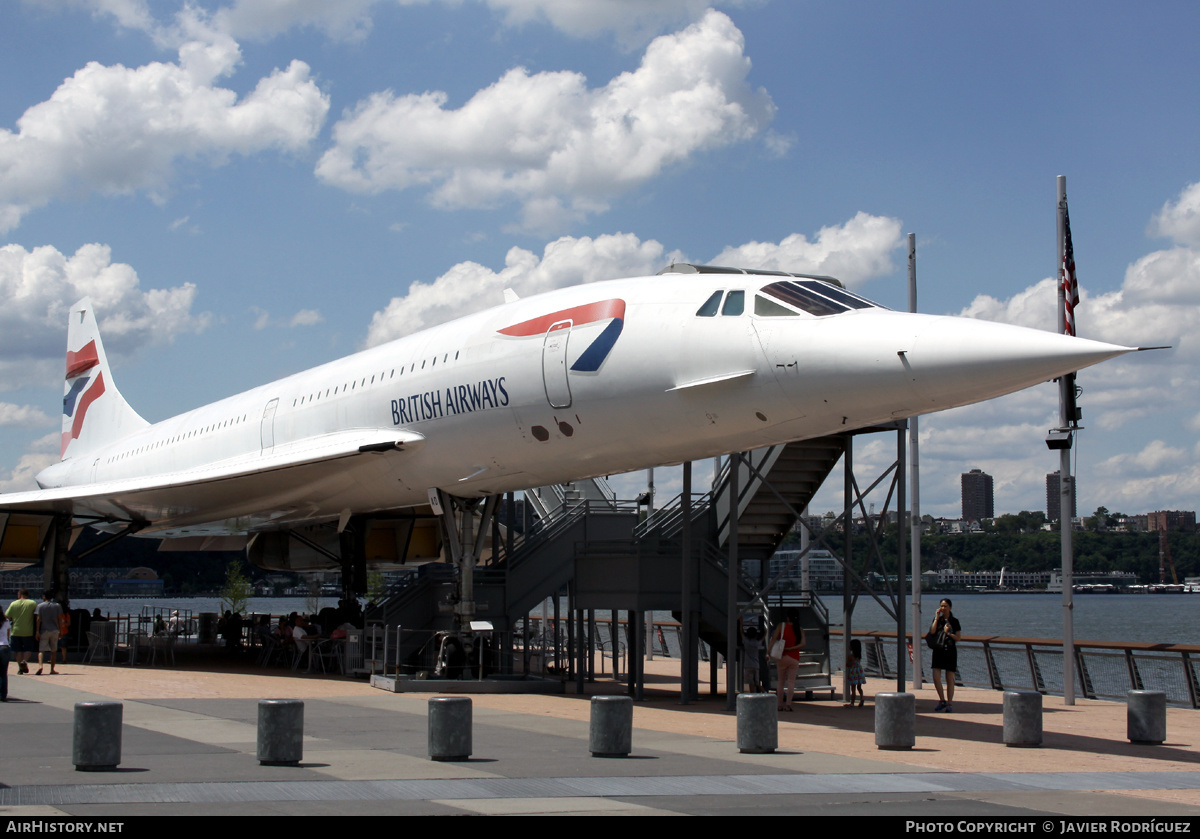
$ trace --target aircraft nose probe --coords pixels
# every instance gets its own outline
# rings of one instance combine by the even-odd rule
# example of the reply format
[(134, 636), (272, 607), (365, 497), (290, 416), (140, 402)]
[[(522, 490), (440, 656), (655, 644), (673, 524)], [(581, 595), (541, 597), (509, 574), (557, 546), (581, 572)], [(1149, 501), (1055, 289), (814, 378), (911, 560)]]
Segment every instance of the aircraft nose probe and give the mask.
[(897, 351), (902, 363), (909, 373), (913, 387), (921, 397), (940, 409), (984, 400), (1053, 379), (1138, 349), (1017, 326), (965, 318), (934, 318), (916, 333), (910, 350)]

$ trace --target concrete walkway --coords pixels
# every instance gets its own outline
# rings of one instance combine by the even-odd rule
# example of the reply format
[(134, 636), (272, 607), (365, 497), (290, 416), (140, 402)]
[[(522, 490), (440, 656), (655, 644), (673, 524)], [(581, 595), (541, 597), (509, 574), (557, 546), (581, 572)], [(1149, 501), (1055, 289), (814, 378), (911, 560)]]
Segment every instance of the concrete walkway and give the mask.
[[(217, 661), (195, 661), (173, 669), (65, 665), (57, 677), (10, 676), (10, 702), (0, 707), (4, 735), (0, 773), (0, 814), (123, 817), (144, 814), (265, 814), (294, 815), (595, 813), (600, 814), (883, 814), (917, 816), (1200, 816), (1200, 711), (1168, 708), (1167, 743), (1140, 747), (1126, 741), (1124, 705), (1083, 700), (1067, 708), (1057, 696), (1044, 698), (1045, 745), (1035, 750), (1003, 747), (1001, 693), (959, 688), (952, 715), (931, 713), (936, 697), (931, 690), (918, 691), (917, 746), (909, 752), (882, 752), (874, 746), (872, 707), (844, 709), (839, 701), (798, 702), (793, 713), (780, 713), (780, 751), (773, 755), (741, 755), (736, 748), (736, 722), (719, 697), (680, 707), (676, 661), (649, 662), (649, 699), (635, 706), (633, 756), (623, 759), (593, 759), (588, 752), (589, 696), (474, 696), (473, 758), (459, 764), (427, 759), (426, 694), (387, 694), (358, 681), (269, 671)], [(122, 765), (115, 773), (77, 773), (71, 763), (73, 707), (77, 701), (116, 699), (124, 701)], [(296, 698), (305, 700), (304, 760), (300, 767), (262, 767), (255, 758), (258, 698)], [(621, 693), (620, 684), (602, 681), (588, 686), (588, 693)], [(872, 679), (866, 693), (895, 689), (895, 683)]]

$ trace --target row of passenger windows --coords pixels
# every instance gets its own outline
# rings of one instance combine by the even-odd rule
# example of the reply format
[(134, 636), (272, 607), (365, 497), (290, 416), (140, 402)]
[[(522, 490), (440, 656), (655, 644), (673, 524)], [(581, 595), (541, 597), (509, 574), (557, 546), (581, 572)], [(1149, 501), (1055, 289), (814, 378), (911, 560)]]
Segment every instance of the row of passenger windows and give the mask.
[[(398, 372), (402, 377), (406, 371), (402, 366), (372, 376), (368, 379), (365, 377), (360, 380), (312, 392), (306, 396), (297, 397), (293, 399), (293, 408), (302, 405), (325, 398), (380, 382), (395, 378)], [(435, 356), (422, 361), (419, 367), (413, 361), (408, 369), (410, 374), (419, 369), (424, 370), (427, 366), (431, 369), (439, 363), (439, 359)], [(440, 361), (444, 364), (449, 362), (449, 353), (444, 353)], [(454, 358), (457, 362), (461, 351), (456, 351)]]
[[(815, 280), (776, 281), (755, 293), (754, 314), (763, 317), (797, 317), (802, 311), (814, 316), (826, 316), (856, 309), (877, 308), (877, 304), (828, 283)], [(745, 292), (741, 290), (720, 290), (713, 293), (695, 313), (699, 317), (730, 316), (741, 316), (745, 309)]]
[[(105, 461), (111, 464), (139, 454), (199, 436), (218, 429), (245, 422), (249, 415), (242, 416), (212, 424), (111, 456)], [(400, 367), (375, 375), (315, 392), (293, 399), (293, 408), (302, 405), (342, 393), (394, 378), (405, 373), (405, 368)], [(436, 356), (422, 360), (419, 366), (414, 361), (410, 365), (407, 372), (411, 374), (417, 371), (435, 367), (439, 362), (444, 364), (449, 362), (449, 354), (445, 352), (439, 360)], [(456, 351), (454, 359), (458, 361), (461, 351)]]
[(186, 432), (108, 457), (106, 463), (114, 463), (142, 453), (154, 450), (203, 435), (216, 430), (225, 428), (245, 422), (248, 418), (249, 414), (244, 414), (239, 417), (235, 417)]

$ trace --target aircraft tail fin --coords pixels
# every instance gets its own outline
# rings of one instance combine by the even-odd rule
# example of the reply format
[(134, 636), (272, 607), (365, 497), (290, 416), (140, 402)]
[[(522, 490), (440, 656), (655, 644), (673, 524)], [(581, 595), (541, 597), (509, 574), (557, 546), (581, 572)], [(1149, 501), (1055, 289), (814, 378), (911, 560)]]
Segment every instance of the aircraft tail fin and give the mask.
[(129, 406), (114, 384), (90, 299), (84, 298), (71, 307), (69, 316), (61, 446), (63, 460), (85, 455), (92, 450), (121, 438), (149, 424)]

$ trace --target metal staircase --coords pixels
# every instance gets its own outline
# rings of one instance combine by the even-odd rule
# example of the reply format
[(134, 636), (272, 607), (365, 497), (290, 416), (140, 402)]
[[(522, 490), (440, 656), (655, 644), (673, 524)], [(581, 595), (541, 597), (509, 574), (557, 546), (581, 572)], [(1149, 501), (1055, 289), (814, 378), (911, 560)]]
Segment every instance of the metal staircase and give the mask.
[[(754, 450), (747, 453), (739, 472), (738, 556), (742, 560), (769, 560), (797, 522), (793, 511), (802, 512), (844, 453), (845, 441), (843, 437), (825, 437)], [(727, 545), (730, 529), (730, 489), (729, 460), (716, 481), (715, 500), (718, 527), (717, 544)], [(761, 479), (769, 474), (769, 487)]]
[(555, 595), (574, 577), (576, 552), (579, 546), (591, 543), (629, 539), (638, 517), (636, 505), (631, 502), (601, 501), (583, 499), (565, 503), (550, 519), (540, 519), (533, 529), (515, 541), (511, 556), (499, 551), (493, 568), (506, 573), (505, 614), (511, 616), (524, 615), (547, 597)]
[[(523, 498), (537, 516), (532, 526), (512, 538), (512, 552), (508, 551), (505, 528), (501, 525), (502, 539), (493, 548), (491, 559), (475, 569), (475, 583), (479, 594), (476, 619), (490, 621), (498, 631), (509, 630), (512, 620), (529, 612), (537, 603), (559, 592), (573, 577), (575, 545), (595, 540), (628, 539), (638, 516), (635, 503), (618, 501), (604, 480), (596, 480), (527, 490)], [(421, 566), (390, 589), (386, 598), (367, 616), (369, 620), (391, 627), (425, 631), (423, 635), (414, 635), (401, 647), (401, 660), (421, 649), (430, 633), (454, 628), (453, 615), (438, 605), (449, 602), (454, 593), (455, 573), (450, 565), (440, 562)]]
[[(527, 490), (523, 498), (537, 519), (522, 533), (505, 534), (493, 548), (491, 560), (477, 568), (475, 580), (489, 591), (478, 598), (477, 617), (503, 630), (574, 579), (580, 608), (678, 611), (682, 568), (683, 500), (679, 496), (640, 522), (636, 503), (617, 501), (605, 481), (589, 481)], [(844, 451), (843, 438), (829, 437), (761, 449), (747, 453), (739, 472), (739, 560), (767, 560), (774, 553)], [(701, 638), (716, 649), (725, 649), (729, 522), (731, 509), (729, 461), (709, 491), (691, 499), (692, 543), (700, 574), (698, 604)], [(453, 571), (442, 563), (425, 565), (394, 590), (370, 617), (389, 626), (432, 629), (451, 628), (450, 618), (437, 606), (453, 592)], [(828, 679), (827, 619), (818, 601), (801, 606), (805, 630), (820, 636), (821, 666), (804, 668), (811, 682)], [(738, 602), (749, 602), (759, 593), (756, 582), (744, 576), (739, 582)]]

